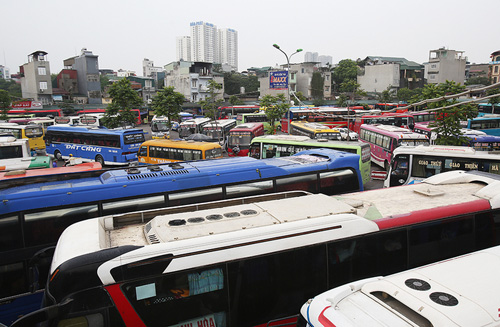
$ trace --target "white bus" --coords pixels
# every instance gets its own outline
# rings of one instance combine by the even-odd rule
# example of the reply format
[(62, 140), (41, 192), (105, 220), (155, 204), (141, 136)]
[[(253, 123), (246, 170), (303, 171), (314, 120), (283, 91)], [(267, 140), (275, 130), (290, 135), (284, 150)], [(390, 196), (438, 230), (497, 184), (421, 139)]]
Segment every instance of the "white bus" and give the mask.
[(464, 146), (455, 146), (433, 145), (428, 146), (421, 145), (417, 146), (407, 146), (399, 147), (394, 150), (392, 160), (388, 174), (384, 182), (384, 187), (396, 186), (417, 183), (433, 175), (452, 170), (477, 170), (496, 174), (500, 174), (500, 156), (499, 152), (480, 151)]
[[(454, 171), (432, 177), (420, 184), (345, 194), (333, 197), (296, 191), (246, 197), (174, 207), (131, 212), (81, 221), (67, 228), (60, 237), (53, 257), (43, 303), (45, 307), (11, 326), (25, 326), (35, 318), (51, 319), (50, 326), (67, 326), (71, 323), (92, 321), (101, 326), (214, 326), (218, 327), (283, 326), (295, 323), (300, 307), (312, 296), (349, 282), (369, 277), (387, 275), (497, 245), (499, 224), (495, 219), (500, 213), (500, 181), (485, 173)], [(257, 182), (246, 187), (259, 187)]]
[(409, 327), (419, 326), (423, 327), (440, 326), (487, 327), (500, 326), (500, 284), (497, 279), (500, 274), (500, 245), (491, 248), (384, 277), (373, 277), (340, 286), (316, 296), (305, 303), (301, 309), (301, 318), (298, 327), (314, 326), (361, 327), (369, 326), (374, 327), (392, 326)]
[(201, 134), (202, 132), (202, 127), (206, 124), (212, 120), (209, 118), (194, 118), (192, 119), (186, 120), (181, 122), (179, 126), (179, 130), (178, 130), (180, 139), (181, 138), (185, 138), (192, 134)]

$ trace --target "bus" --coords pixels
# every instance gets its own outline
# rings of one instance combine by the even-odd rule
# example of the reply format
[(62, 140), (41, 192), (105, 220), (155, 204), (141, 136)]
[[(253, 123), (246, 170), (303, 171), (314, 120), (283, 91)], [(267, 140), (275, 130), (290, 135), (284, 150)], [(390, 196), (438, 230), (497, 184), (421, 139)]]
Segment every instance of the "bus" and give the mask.
[(244, 114), (238, 116), (237, 119), (237, 124), (254, 123), (263, 123), (264, 127), (264, 130), (267, 131), (272, 134), (276, 131), (281, 131), (281, 121), (277, 119), (274, 123), (274, 128), (272, 129), (267, 116), (266, 113), (261, 111), (261, 112), (256, 113)]
[(228, 156), (249, 156), (249, 151), (250, 145), (253, 138), (264, 135), (265, 132), (263, 123), (245, 123), (236, 126), (229, 131), (228, 144), (227, 148)]
[(241, 114), (252, 113), (259, 112), (260, 108), (260, 106), (256, 105), (237, 105), (235, 106), (223, 106), (219, 107), (219, 118), (222, 119), (229, 119), (231, 118), (236, 119), (237, 116)]
[(407, 104), (389, 103), (376, 103), (374, 106), (375, 109), (379, 109), (385, 111), (394, 109), (407, 106)]
[(461, 127), (465, 127), (464, 128), (476, 130), (484, 132), (489, 135), (500, 136), (500, 115), (488, 114), (483, 116), (470, 119)]
[(34, 124), (24, 125), (20, 125), (16, 123), (0, 123), (0, 134), (10, 134), (17, 139), (24, 139), (28, 140), (30, 150), (35, 152), (41, 154), (46, 147), (43, 137), (44, 137), (44, 128), (40, 125)]
[(478, 151), (473, 148), (464, 146), (432, 145), (428, 146), (421, 145), (417, 146), (406, 146), (395, 149), (393, 153), (393, 157), (387, 177), (384, 182), (384, 187), (396, 186), (417, 183), (430, 176), (444, 172), (454, 170), (477, 170), (487, 172), (494, 174), (500, 174), (500, 156), (497, 151), (495, 154), (487, 151)]
[(500, 105), (497, 105), (493, 106), (492, 104), (488, 103), (480, 103), (477, 105), (478, 109), (478, 113), (481, 114), (500, 114)]
[[(27, 301), (40, 307), (40, 293), (21, 295), (30, 291), (30, 260), (35, 253), (55, 244), (63, 229), (75, 222), (90, 218), (139, 210), (167, 207), (266, 194), (271, 196), (275, 193), (293, 190), (304, 190), (312, 193), (339, 194), (363, 190), (358, 164), (358, 155), (327, 149), (314, 149), (286, 158), (257, 160), (249, 157), (239, 157), (185, 162), (112, 169), (105, 172), (99, 171), (82, 172), (68, 176), (58, 175), (30, 177), (14, 180), (5, 180), (0, 183), (0, 202), (2, 206), (0, 213), (0, 314), (8, 311), (7, 307), (20, 309), (19, 302)], [(39, 288), (43, 288), (46, 274), (40, 272)], [(50, 251), (46, 256), (49, 263), (51, 259)]]
[(418, 111), (416, 112), (409, 112), (413, 115), (414, 121), (415, 124), (420, 123), (427, 123), (431, 122), (436, 121), (436, 112), (428, 112)]
[[(106, 113), (106, 109), (85, 109), (77, 112), (77, 115), (87, 115), (100, 114), (104, 115)], [(135, 124), (137, 126), (142, 124), (141, 113), (140, 109), (130, 109), (130, 110), (134, 115), (136, 117)]]
[(325, 148), (354, 153), (359, 155), (359, 162), (358, 166), (360, 170), (363, 184), (369, 183), (370, 179), (371, 159), (370, 150), (370, 146), (356, 141), (337, 141), (321, 139), (322, 140), (311, 139), (305, 136), (287, 135), (266, 135), (255, 137), (251, 142), (249, 156), (258, 159), (286, 157), (308, 149)]
[(362, 124), (373, 124), (390, 125), (405, 128), (412, 130), (415, 125), (414, 116), (410, 114), (393, 114), (385, 113), (387, 114), (375, 115), (365, 115), (356, 117), (353, 121), (351, 128), (354, 132), (359, 133)]
[(67, 159), (71, 156), (76, 157), (80, 157), (85, 162), (94, 161), (98, 162), (102, 165), (127, 165), (133, 162), (137, 162), (137, 152), (140, 146), (145, 140), (144, 131), (141, 129), (109, 129), (101, 127), (53, 125), (48, 127), (45, 135), (46, 151), (49, 155), (57, 160)]
[(148, 140), (141, 145), (138, 154), (138, 158), (139, 164), (157, 164), (169, 162), (186, 161), (212, 159), (219, 159), (223, 157), (221, 146), (217, 143), (188, 141), (182, 140), (153, 139), (155, 140)]
[(19, 169), (11, 171), (4, 172), (0, 172), (0, 181), (11, 179), (9, 180), (15, 179), (31, 177), (38, 176), (42, 176), (52, 174), (64, 174), (84, 171), (93, 170), (101, 170), (102, 166), (96, 162), (89, 162), (85, 163), (78, 163), (74, 165), (68, 165), (59, 167), (45, 168), (48, 166), (44, 166), (44, 168), (32, 169), (31, 168), (25, 169)]
[(54, 119), (55, 121), (55, 125), (65, 124), (66, 125), (78, 125), (80, 122), (80, 116), (63, 116), (59, 117), (55, 117)]
[[(43, 308), (14, 323), (12, 327), (24, 326), (39, 319), (48, 320), (51, 326), (91, 322), (98, 322), (99, 326), (212, 326), (223, 327), (276, 326), (295, 325), (300, 307), (311, 297), (335, 287), (364, 278), (391, 274), (497, 245), (499, 224), (494, 218), (500, 213), (500, 183), (497, 178), (455, 171), (432, 177), (424, 184), (352, 193), (334, 197), (321, 194), (305, 194), (277, 199), (248, 197), (236, 200), (205, 203), (191, 206), (132, 212), (86, 220), (70, 226), (62, 234), (56, 247), (44, 296)], [(467, 269), (452, 274), (467, 274)], [(491, 309), (497, 310), (498, 306), (490, 304)]]
[(3, 172), (18, 170), (49, 168), (52, 166), (52, 162), (48, 156), (32, 156), (28, 142), (26, 139), (17, 139), (11, 135), (0, 135), (0, 171)]
[(500, 245), (489, 248), (387, 276), (371, 277), (340, 286), (315, 296), (309, 300), (302, 306), (299, 326), (335, 326), (339, 327), (392, 326), (460, 326), (464, 327), (479, 326), (489, 327), (498, 326), (498, 294), (500, 294), (500, 285), (497, 281), (500, 270)]
[(213, 142), (218, 142), (225, 149), (227, 145), (227, 139), (229, 135), (229, 131), (236, 126), (236, 119), (223, 119), (221, 120), (217, 120), (208, 122), (208, 123), (203, 125), (201, 129), (201, 133), (210, 137)]
[(45, 117), (54, 118), (58, 116), (63, 116), (63, 114), (62, 109), (30, 109), (24, 110), (12, 109), (8, 111), (8, 115), (34, 115), (34, 117)]
[(413, 132), (407, 129), (389, 125), (369, 125), (365, 124), (361, 125), (359, 141), (363, 143), (369, 144), (371, 149), (371, 161), (381, 167), (388, 171), (389, 169), (394, 150), (401, 145), (429, 145), (429, 138), (425, 135)]
[(201, 134), (202, 132), (202, 127), (206, 124), (212, 120), (209, 118), (193, 118), (195, 119), (190, 119), (183, 121), (179, 124), (179, 137), (181, 138), (185, 138), (192, 134)]
[(173, 130), (177, 130), (180, 123), (173, 121), (170, 127), (169, 126), (169, 122), (168, 117), (164, 116), (160, 116), (154, 115), (152, 119), (150, 124), (151, 128), (152, 139), (168, 139), (170, 135), (170, 128)]
[(306, 136), (312, 139), (318, 139), (341, 140), (358, 140), (358, 134), (350, 131), (346, 128), (330, 128), (325, 125), (317, 123), (312, 123), (301, 121), (291, 121), (291, 135), (299, 135)]
[(355, 111), (349, 108), (325, 107), (316, 107), (312, 108), (308, 108), (290, 109), (288, 113), (281, 119), (281, 127), (282, 131), (288, 133), (288, 120), (295, 121), (305, 121), (313, 123), (320, 123), (325, 125), (329, 128), (348, 127), (355, 117)]

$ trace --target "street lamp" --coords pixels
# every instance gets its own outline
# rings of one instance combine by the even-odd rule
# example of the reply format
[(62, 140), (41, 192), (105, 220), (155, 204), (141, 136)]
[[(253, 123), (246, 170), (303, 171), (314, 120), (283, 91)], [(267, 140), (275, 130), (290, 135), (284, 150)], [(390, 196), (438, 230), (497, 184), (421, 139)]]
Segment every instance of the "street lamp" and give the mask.
[[(274, 47), (280, 51), (285, 55), (287, 62), (288, 79), (287, 80), (287, 100), (289, 105), (290, 103), (290, 60), (293, 55), (302, 51), (304, 50), (302, 49), (298, 49), (293, 53), (289, 56), (281, 49), (279, 45), (275, 44), (273, 44), (273, 48)], [(290, 110), (288, 110), (288, 134), (290, 134), (291, 124)]]

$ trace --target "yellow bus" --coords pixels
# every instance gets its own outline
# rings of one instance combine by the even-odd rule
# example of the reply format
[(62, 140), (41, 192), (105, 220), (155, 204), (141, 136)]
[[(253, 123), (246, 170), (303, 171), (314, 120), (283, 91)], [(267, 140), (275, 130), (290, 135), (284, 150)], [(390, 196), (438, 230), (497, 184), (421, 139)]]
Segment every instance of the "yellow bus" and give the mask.
[(37, 151), (43, 151), (46, 147), (45, 142), (43, 138), (44, 134), (44, 130), (42, 125), (35, 124), (21, 125), (14, 123), (0, 123), (0, 134), (9, 134), (13, 135), (17, 139), (27, 139), (29, 143), (30, 150)]
[(315, 123), (316, 122), (295, 121), (291, 121), (291, 134), (296, 135), (306, 136), (312, 139), (344, 140), (353, 141), (358, 139), (358, 135), (347, 128), (339, 127), (333, 128), (327, 124)]
[(158, 164), (168, 162), (185, 161), (222, 158), (222, 148), (218, 143), (204, 142), (199, 142), (188, 140), (155, 139), (144, 142), (141, 146), (138, 153), (138, 158), (139, 164)]

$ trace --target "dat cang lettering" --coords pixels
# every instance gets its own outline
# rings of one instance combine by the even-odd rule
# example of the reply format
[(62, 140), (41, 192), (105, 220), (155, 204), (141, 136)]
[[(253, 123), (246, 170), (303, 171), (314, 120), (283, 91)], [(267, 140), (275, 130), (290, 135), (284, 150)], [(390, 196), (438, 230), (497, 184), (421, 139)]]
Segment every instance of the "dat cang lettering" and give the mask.
[(99, 147), (90, 146), (84, 145), (66, 145), (65, 148), (69, 150), (78, 150), (94, 152), (101, 152), (102, 149)]

